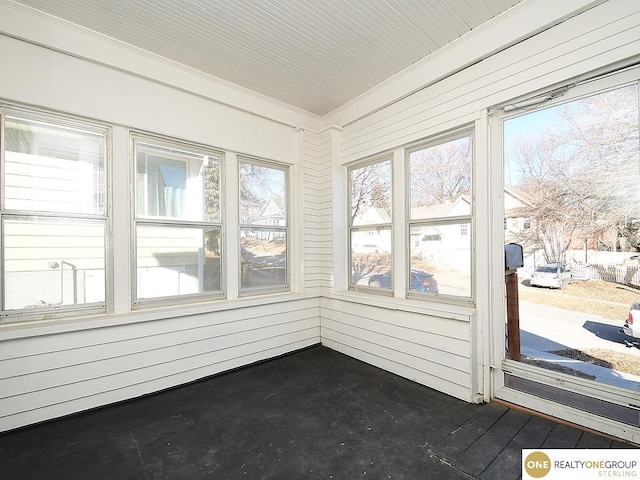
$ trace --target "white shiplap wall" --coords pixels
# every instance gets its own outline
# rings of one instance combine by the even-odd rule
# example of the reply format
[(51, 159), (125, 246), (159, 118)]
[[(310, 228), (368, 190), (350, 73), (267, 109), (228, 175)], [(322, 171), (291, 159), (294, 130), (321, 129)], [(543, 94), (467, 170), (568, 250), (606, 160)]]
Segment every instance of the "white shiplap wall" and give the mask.
[(333, 256), (332, 247), (332, 207), (331, 196), (332, 188), (331, 167), (332, 139), (330, 129), (318, 133), (303, 129), (304, 153), (304, 203), (305, 273), (304, 278), (306, 294), (321, 295), (329, 293), (331, 286), (331, 280)]
[[(631, 57), (640, 53), (639, 4), (632, 0), (611, 0), (421, 91), (346, 125), (344, 131), (294, 131), (283, 119), (298, 118), (301, 124), (317, 124), (317, 118), (300, 119), (300, 112), (283, 112), (283, 107), (259, 100), (259, 115), (253, 115), (250, 101), (243, 97), (237, 109), (205, 81), (161, 65), (149, 66), (150, 59), (137, 58), (132, 52), (115, 56), (112, 46), (101, 46), (102, 53), (114, 54), (116, 68), (68, 56), (8, 37), (0, 37), (0, 61), (13, 74), (0, 76), (0, 97), (205, 143), (218, 147), (283, 161), (303, 161), (303, 194), (294, 200), (304, 203), (305, 298), (294, 296), (262, 305), (232, 302), (217, 311), (182, 309), (152, 313), (122, 312), (76, 328), (64, 323), (38, 326), (22, 331), (13, 327), (0, 330), (0, 431), (166, 388), (318, 342), (465, 400), (476, 401), (485, 381), (478, 373), (482, 363), (477, 357), (478, 335), (489, 336), (488, 315), (477, 316), (475, 309), (443, 305), (431, 306), (394, 299), (383, 302), (331, 290), (346, 262), (344, 225), (336, 213), (344, 214), (344, 185), (335, 186), (343, 164), (464, 124), (481, 121), (485, 108)], [(77, 32), (56, 35), (60, 26), (48, 26), (42, 33), (50, 42), (77, 37)], [(483, 172), (488, 172), (492, 166), (485, 149), (476, 159)], [(478, 299), (478, 312), (488, 312), (489, 288)], [(490, 241), (478, 238), (478, 256), (488, 256)], [(477, 222), (490, 222), (487, 200)], [(489, 189), (488, 174), (476, 180), (478, 189)], [(119, 197), (115, 203), (120, 211), (127, 210), (126, 202)], [(301, 134), (303, 143), (301, 159), (295, 153)], [(26, 28), (23, 17), (10, 28)], [(475, 280), (487, 282), (487, 268)], [(127, 265), (126, 255), (115, 260), (117, 265)], [(126, 161), (126, 139), (119, 154)], [(114, 170), (125, 172), (128, 166), (119, 163)], [(83, 44), (97, 49), (94, 38)], [(127, 197), (127, 189), (117, 191)]]
[(319, 302), (317, 298), (243, 308), (228, 309), (204, 314), (181, 315), (177, 313), (137, 322), (123, 322), (122, 317), (100, 322), (103, 326), (57, 333), (53, 327), (41, 327), (28, 336), (6, 333), (0, 337), (0, 431), (151, 393), (302, 348), (319, 342)]
[(630, 0), (611, 0), (507, 49), (437, 83), (345, 127), (341, 145), (343, 163), (367, 156), (477, 120), (484, 109), (540, 89), (548, 89), (556, 84), (621, 61), (627, 60), (640, 54), (640, 3)]
[(322, 341), (325, 345), (361, 360), (467, 401), (472, 401), (470, 353), (470, 323), (467, 317), (450, 315), (426, 314), (417, 310), (413, 312), (391, 307), (386, 307), (334, 298), (321, 298), (322, 324)]
[[(368, 301), (352, 292), (333, 292), (332, 298), (322, 298), (321, 305), (323, 343), (338, 350), (466, 400), (477, 401), (489, 398), (491, 357), (488, 352), (492, 346), (498, 359), (503, 351), (504, 332), (492, 306), (504, 300), (504, 275), (502, 263), (502, 219), (494, 206), (501, 204), (502, 179), (496, 180), (495, 172), (501, 172), (502, 157), (490, 156), (488, 108), (527, 95), (546, 90), (581, 77), (640, 60), (640, 3), (630, 0), (612, 0), (584, 12), (413, 94), (407, 96), (385, 107), (371, 108), (369, 114), (359, 116), (359, 105), (354, 105), (355, 114), (350, 114), (348, 105), (340, 113), (342, 118), (361, 118), (344, 126), (339, 147), (341, 154), (334, 165), (334, 171), (348, 163), (465, 125), (474, 125), (476, 138), (475, 195), (476, 266), (475, 282), (478, 287), (476, 306), (454, 318), (446, 314), (456, 312), (453, 305), (425, 304), (422, 312), (401, 299)], [(533, 400), (526, 406), (557, 414), (558, 408)], [(608, 433), (623, 437), (628, 436), (620, 425), (611, 425)], [(578, 422), (583, 420), (564, 409), (561, 416)], [(345, 263), (347, 255), (335, 257), (336, 268)], [(334, 192), (334, 203), (341, 201), (344, 193)], [(334, 241), (339, 243), (341, 235), (335, 234)]]
[[(237, 299), (237, 276), (228, 275), (227, 286), (231, 299), (199, 304), (131, 310), (130, 189), (129, 128), (196, 142), (226, 151), (227, 179), (236, 178), (235, 161), (237, 152), (292, 165), (292, 173), (303, 166), (298, 153), (298, 135), (287, 119), (313, 126), (317, 120), (294, 109), (288, 114), (280, 104), (256, 100), (257, 114), (248, 109), (245, 101), (220, 92), (216, 85), (207, 85), (207, 80), (161, 64), (150, 64), (151, 59), (125, 51), (120, 58), (138, 65), (134, 72), (97, 61), (89, 61), (0, 34), (0, 64), (13, 74), (0, 76), (0, 100), (84, 117), (113, 126), (113, 207), (110, 252), (113, 256), (114, 313), (96, 317), (0, 325), (0, 431), (14, 428), (150, 393), (319, 343), (320, 339), (319, 298), (292, 293)], [(53, 23), (42, 31), (41, 19), (21, 17), (10, 28), (24, 29), (24, 37), (41, 30), (46, 38), (76, 38), (79, 33)], [(97, 57), (114, 51), (112, 44), (97, 45), (94, 38), (85, 39)], [(291, 245), (302, 245), (304, 232), (301, 225), (291, 226)], [(230, 208), (225, 226), (229, 238), (233, 237), (234, 208)], [(228, 248), (228, 272), (234, 272), (238, 253)], [(234, 182), (227, 182), (227, 200), (233, 205)], [(5, 6), (0, 4), (0, 27), (6, 28)], [(301, 192), (291, 203), (303, 204)], [(293, 188), (294, 195), (304, 189)]]

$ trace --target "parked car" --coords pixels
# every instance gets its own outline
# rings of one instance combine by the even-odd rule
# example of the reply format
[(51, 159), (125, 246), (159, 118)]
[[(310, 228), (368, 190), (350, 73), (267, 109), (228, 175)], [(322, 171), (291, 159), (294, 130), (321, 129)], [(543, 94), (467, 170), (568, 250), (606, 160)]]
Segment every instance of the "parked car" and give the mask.
[(634, 302), (631, 306), (628, 318), (625, 323), (621, 330), (625, 334), (636, 338), (640, 338), (640, 302)]
[(571, 282), (571, 271), (561, 264), (551, 264), (549, 265), (537, 267), (531, 275), (530, 282), (531, 286), (545, 287), (561, 289), (567, 284)]
[[(436, 278), (430, 273), (416, 269), (411, 270), (410, 290), (422, 292), (434, 293), (438, 293), (438, 288)], [(369, 278), (368, 284), (370, 287), (383, 288), (391, 288), (392, 284), (391, 270), (384, 273), (373, 275)]]

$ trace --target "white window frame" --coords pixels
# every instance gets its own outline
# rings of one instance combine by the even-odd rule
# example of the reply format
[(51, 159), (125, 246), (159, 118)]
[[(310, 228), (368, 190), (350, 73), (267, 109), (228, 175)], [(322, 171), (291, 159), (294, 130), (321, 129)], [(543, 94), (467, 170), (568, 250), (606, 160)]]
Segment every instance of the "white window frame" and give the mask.
[[(241, 200), (240, 196), (241, 188), (240, 170), (242, 164), (250, 164), (266, 168), (274, 169), (283, 171), (285, 176), (284, 197), (284, 210), (287, 223), (283, 226), (247, 224), (242, 223), (239, 217), (237, 230), (238, 240), (237, 248), (238, 254), (237, 258), (238, 280), (238, 297), (247, 297), (274, 293), (291, 292), (291, 274), (292, 270), (291, 261), (292, 257), (291, 220), (291, 166), (287, 164), (279, 162), (267, 160), (251, 156), (238, 154), (236, 157), (237, 170), (238, 192), (237, 198), (238, 214), (240, 210)], [(284, 232), (286, 240), (285, 252), (285, 281), (283, 285), (278, 285), (262, 287), (242, 287), (242, 270), (241, 231), (247, 229), (258, 231), (269, 231)]]
[[(132, 309), (165, 305), (182, 304), (216, 300), (226, 298), (226, 285), (225, 236), (224, 221), (225, 205), (224, 184), (225, 156), (223, 151), (201, 144), (188, 142), (178, 139), (137, 131), (130, 131), (131, 158), (130, 163), (131, 212), (130, 240), (131, 244), (131, 289)], [(213, 222), (202, 220), (174, 219), (170, 217), (150, 216), (138, 216), (137, 169), (136, 148), (137, 142), (186, 153), (219, 158), (220, 169), (219, 178), (220, 217), (219, 222)], [(220, 232), (221, 251), (220, 258), (220, 290), (205, 292), (152, 297), (138, 298), (137, 235), (138, 226), (196, 229), (218, 228)]]
[[(637, 393), (609, 385), (522, 363), (506, 358), (505, 340), (506, 330), (506, 314), (504, 265), (502, 261), (489, 265), (489, 283), (494, 286), (491, 293), (489, 317), (491, 321), (490, 326), (491, 347), (492, 397), (557, 415), (558, 405), (557, 401), (544, 399), (505, 385), (505, 374), (510, 374), (549, 385), (558, 386), (565, 390), (619, 405), (637, 405)], [(543, 109), (585, 98), (629, 85), (637, 85), (640, 90), (640, 69), (636, 67), (610, 73), (603, 71), (600, 76), (569, 84), (571, 88), (561, 95), (553, 96), (534, 92), (491, 109), (490, 140), (492, 152), (491, 182), (493, 186), (491, 193), (491, 214), (494, 219), (504, 218), (505, 212), (503, 196), (504, 184), (504, 160), (503, 129), (504, 123), (539, 107)], [(562, 413), (564, 417), (588, 427), (618, 435), (620, 429), (629, 430), (627, 423), (622, 427), (614, 420), (563, 407)], [(490, 238), (491, 255), (495, 258), (504, 259), (505, 234), (500, 221), (491, 225)], [(527, 103), (532, 98), (543, 98), (536, 104)], [(505, 106), (517, 106), (519, 102), (525, 104), (522, 108), (505, 108)]]
[[(413, 143), (405, 147), (405, 172), (404, 193), (406, 213), (406, 224), (405, 233), (408, 243), (410, 239), (411, 226), (439, 226), (468, 224), (468, 230), (465, 236), (469, 238), (470, 254), (469, 274), (470, 278), (470, 296), (449, 295), (440, 293), (423, 293), (410, 290), (411, 262), (411, 249), (409, 248), (406, 255), (405, 265), (407, 281), (406, 286), (406, 297), (429, 301), (434, 301), (475, 307), (476, 291), (475, 273), (476, 269), (475, 198), (475, 163), (476, 159), (475, 148), (476, 141), (475, 136), (475, 129), (471, 124), (448, 132), (442, 133), (421, 141)], [(470, 214), (447, 217), (435, 217), (416, 219), (411, 219), (411, 198), (410, 159), (411, 153), (427, 148), (453, 141), (462, 138), (469, 138), (471, 143), (470, 186)]]
[[(347, 166), (347, 244), (348, 248), (347, 253), (348, 257), (347, 262), (347, 285), (349, 290), (377, 294), (375, 295), (394, 296), (394, 283), (393, 279), (396, 275), (394, 257), (394, 245), (395, 241), (394, 228), (394, 204), (396, 193), (394, 190), (394, 180), (395, 160), (393, 152), (385, 152), (385, 153), (352, 163)], [(352, 171), (387, 161), (391, 164), (391, 177), (389, 180), (391, 188), (391, 222), (384, 223), (360, 225), (354, 226), (352, 222), (351, 205), (352, 194), (351, 177)], [(374, 287), (353, 284), (353, 250), (352, 240), (354, 232), (362, 231), (371, 233), (378, 229), (388, 230), (391, 238), (390, 260), (391, 262), (391, 277), (392, 279), (390, 288)]]
[[(0, 324), (92, 315), (111, 313), (113, 309), (113, 282), (112, 233), (112, 155), (113, 131), (111, 126), (58, 113), (10, 104), (0, 104), (0, 177), (0, 250)], [(103, 223), (105, 235), (104, 244), (104, 272), (105, 301), (77, 304), (66, 304), (29, 308), (4, 310), (5, 280), (4, 231), (4, 218), (43, 220), (83, 220)], [(5, 209), (5, 145), (4, 138), (6, 117), (9, 117), (47, 124), (56, 127), (76, 129), (104, 136), (104, 205), (102, 214), (87, 214)], [(58, 262), (63, 276), (64, 262)]]

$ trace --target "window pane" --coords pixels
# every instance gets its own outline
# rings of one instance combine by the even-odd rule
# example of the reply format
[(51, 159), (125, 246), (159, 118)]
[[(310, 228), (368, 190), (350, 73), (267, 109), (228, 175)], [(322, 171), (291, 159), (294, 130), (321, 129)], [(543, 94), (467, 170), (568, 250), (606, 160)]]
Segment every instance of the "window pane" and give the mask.
[(420, 219), (446, 217), (471, 214), (471, 159), (472, 153), (470, 136), (411, 152), (409, 157), (410, 183), (410, 215), (412, 219)]
[[(462, 233), (463, 231), (470, 232), (470, 222), (432, 225), (411, 225), (410, 230), (411, 259), (410, 264), (412, 273), (418, 271), (430, 273), (437, 284), (437, 291), (442, 294), (466, 297), (471, 297), (471, 235)], [(421, 290), (413, 285), (409, 285), (411, 290), (436, 293), (432, 290), (426, 289)], [(461, 228), (465, 225), (466, 229)]]
[(197, 221), (220, 222), (220, 157), (201, 155), (137, 142), (136, 147), (136, 209), (138, 217), (166, 217)]
[(15, 118), (7, 117), (5, 123), (4, 138), (5, 160), (5, 187), (4, 195), (6, 209), (101, 215), (105, 213), (105, 135)]
[(281, 230), (263, 229), (246, 229), (241, 229), (241, 289), (250, 288), (259, 288), (282, 287), (287, 286), (287, 253), (286, 232)]
[(391, 223), (392, 213), (391, 173), (392, 169), (390, 160), (381, 162), (350, 170), (350, 187), (351, 197), (350, 201), (351, 217), (351, 225), (353, 226)]
[(351, 285), (366, 286), (388, 289), (392, 289), (391, 270), (391, 231), (390, 227), (359, 230), (351, 231), (351, 268), (352, 272)]
[(137, 274), (137, 298), (151, 298), (221, 291), (220, 273), (221, 228), (157, 226), (139, 225), (136, 230), (137, 236), (136, 260)]
[(3, 252), (5, 261), (4, 280), (4, 309), (21, 309), (29, 307), (43, 307), (57, 305), (69, 305), (101, 302), (105, 302), (105, 221), (85, 221), (9, 218), (3, 220), (4, 234)]
[(240, 223), (244, 225), (254, 225), (287, 226), (286, 193), (286, 172), (281, 169), (246, 163), (240, 163)]
[(531, 268), (543, 263), (562, 263), (574, 261), (584, 264), (623, 265), (638, 252), (640, 245), (640, 179), (638, 85), (631, 85), (514, 117), (504, 122), (505, 227), (505, 241), (523, 245), (526, 267)]

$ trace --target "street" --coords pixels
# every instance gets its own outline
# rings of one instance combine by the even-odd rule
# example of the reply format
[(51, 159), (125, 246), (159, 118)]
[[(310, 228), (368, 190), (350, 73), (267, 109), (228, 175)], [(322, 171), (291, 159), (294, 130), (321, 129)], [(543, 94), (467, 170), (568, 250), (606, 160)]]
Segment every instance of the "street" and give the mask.
[(559, 350), (566, 348), (599, 348), (612, 350), (622, 353), (637, 355), (640, 362), (640, 349), (627, 347), (623, 339), (631, 339), (617, 330), (623, 325), (625, 319), (615, 321), (594, 315), (575, 312), (554, 307), (524, 301), (520, 301), (520, 324), (522, 345), (544, 351)]
[(581, 313), (524, 301), (520, 301), (520, 330), (522, 354), (531, 357), (571, 368), (594, 376), (596, 381), (640, 392), (640, 377), (548, 353), (569, 348), (578, 349), (603, 349), (634, 356), (640, 361), (640, 348), (628, 345), (626, 341), (632, 339), (617, 330), (623, 323), (622, 319), (618, 322), (594, 315)]

